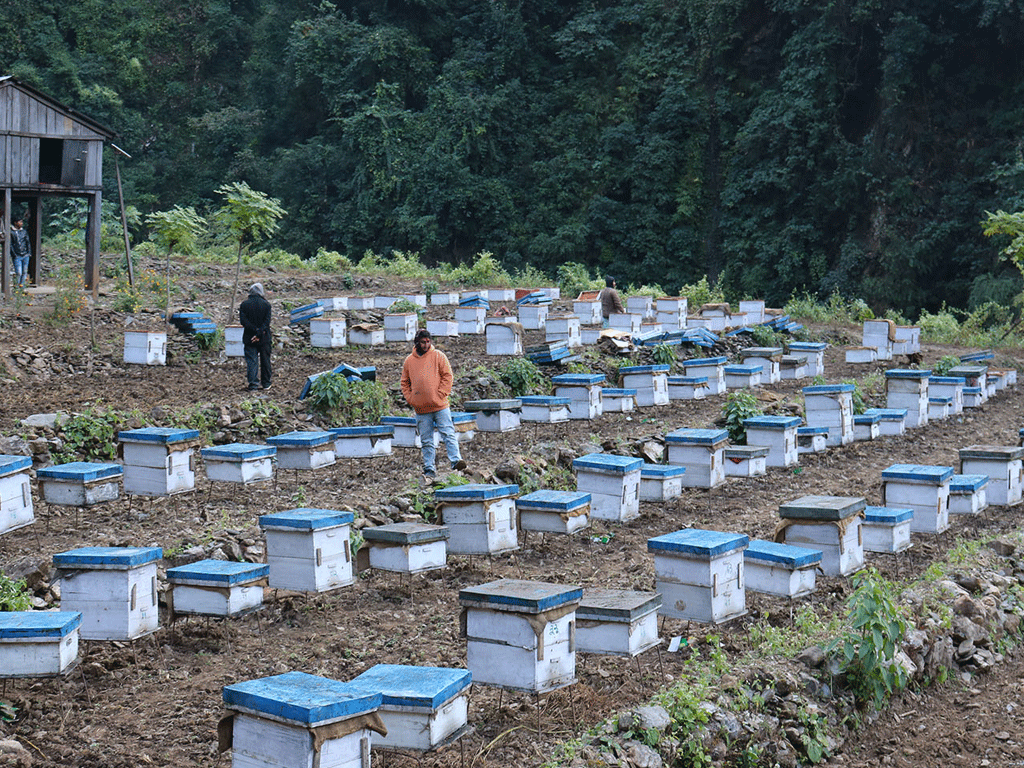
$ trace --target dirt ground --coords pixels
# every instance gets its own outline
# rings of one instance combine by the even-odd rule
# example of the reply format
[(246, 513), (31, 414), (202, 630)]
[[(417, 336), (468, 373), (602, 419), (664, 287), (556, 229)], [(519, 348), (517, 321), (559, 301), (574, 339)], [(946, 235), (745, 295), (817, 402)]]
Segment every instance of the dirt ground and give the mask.
[[(587, 535), (534, 537), (517, 553), (492, 559), (451, 557), (446, 570), (403, 581), (392, 575), (367, 571), (351, 586), (315, 597), (267, 591), (268, 606), (255, 617), (230, 621), (182, 620), (134, 643), (82, 642), (80, 670), (59, 681), (6, 681), (0, 699), (18, 707), (15, 721), (0, 724), (0, 738), (15, 738), (29, 750), (35, 765), (115, 768), (227, 764), (216, 753), (222, 686), (295, 669), (346, 681), (377, 663), (466, 666), (465, 641), (458, 636), (458, 589), (507, 576), (594, 587), (653, 590), (654, 576), (646, 539), (690, 525), (771, 538), (780, 503), (806, 494), (857, 495), (880, 504), (880, 472), (894, 462), (959, 466), (957, 449), (972, 444), (1016, 445), (1024, 418), (1019, 390), (1007, 390), (982, 407), (909, 433), (801, 458), (800, 469), (771, 469), (764, 478), (733, 478), (714, 491), (688, 490), (669, 504), (642, 503), (640, 518), (622, 526), (595, 522)], [(7, 371), (0, 389), (0, 435), (21, 434), (20, 420), (34, 413), (81, 411), (88, 406), (170, 412), (206, 403), (234, 406), (254, 395), (244, 391), (244, 363), (238, 359), (189, 354), (191, 340), (172, 338), (173, 358), (166, 367), (129, 366), (122, 363), (123, 333), (130, 316), (110, 310), (110, 295), (63, 328), (52, 328), (41, 319), (53, 297), (37, 295), (17, 318), (11, 305), (0, 309), (0, 349)], [(155, 545), (175, 554), (227, 531), (258, 537), (257, 516), (299, 506), (368, 510), (419, 490), (419, 451), (397, 448), (390, 457), (339, 463), (307, 477), (281, 471), (276, 482), (235, 490), (212, 488), (197, 471), (197, 491), (167, 499), (123, 499), (76, 513), (36, 503), (36, 524), (0, 537), (0, 569), (29, 557), (47, 561), (57, 552), (86, 545)], [(1012, 657), (989, 675), (906, 694), (830, 759), (833, 766), (1024, 765), (1022, 658)], [(435, 766), (536, 766), (548, 759), (558, 743), (645, 699), (680, 673), (681, 661), (667, 651), (632, 662), (606, 656), (580, 659), (577, 685), (540, 698), (524, 695), (475, 686), (469, 707), (473, 730), (461, 742), (422, 761)], [(479, 434), (463, 450), (472, 470), (487, 473), (516, 455), (535, 456), (548, 444), (579, 454), (583, 444), (613, 442), (619, 447), (681, 427), (708, 427), (720, 416), (720, 397), (550, 427), (527, 426), (510, 434)], [(275, 353), (274, 387), (256, 396), (276, 402), (297, 428), (309, 423), (296, 398), (306, 377), (340, 363), (374, 365), (397, 399), (394, 412), (404, 414), (396, 385), (407, 345), (389, 344), (382, 348), (319, 350), (295, 344)], [(900, 563), (900, 579), (913, 578), (962, 534), (1001, 533), (1018, 527), (1019, 511), (997, 508), (967, 522), (957, 519), (944, 537), (914, 534), (914, 548)], [(264, 270), (242, 278), (263, 281), (275, 309), (275, 326), (286, 325), (285, 301), (294, 306), (345, 292), (336, 279)], [(786, 615), (785, 602), (747, 593), (748, 616), (721, 627), (703, 628), (667, 620), (661, 636), (719, 634), (728, 653), (749, 648), (748, 627), (766, 614)], [(180, 308), (201, 307), (222, 325), (230, 292), (229, 274), (189, 273), (183, 265), (175, 270)], [(438, 341), (455, 366), (458, 393), (502, 359), (485, 356), (482, 336)], [(826, 379), (863, 378), (890, 365), (849, 367), (839, 345), (826, 352)], [(849, 588), (846, 579), (820, 578), (814, 604), (821, 612), (839, 611)], [(775, 405), (802, 404), (799, 381), (764, 388)], [(23, 349), (46, 350), (48, 365), (37, 368), (14, 361)], [(367, 293), (416, 292), (419, 285), (360, 285)], [(859, 328), (814, 329), (840, 342), (857, 340)], [(1000, 350), (993, 364), (1021, 368), (1024, 354)], [(925, 344), (922, 364), (962, 350)], [(893, 557), (873, 557), (869, 563), (895, 578)], [(419, 765), (413, 758), (391, 755), (386, 765)], [(541, 342), (540, 332), (528, 332), (527, 344)]]

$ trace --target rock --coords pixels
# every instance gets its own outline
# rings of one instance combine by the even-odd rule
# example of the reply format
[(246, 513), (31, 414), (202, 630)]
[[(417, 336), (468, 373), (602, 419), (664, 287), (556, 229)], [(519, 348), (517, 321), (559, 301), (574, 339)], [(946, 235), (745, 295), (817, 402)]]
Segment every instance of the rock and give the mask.
[(627, 747), (626, 758), (631, 766), (635, 768), (663, 768), (663, 762), (661, 757), (658, 752), (651, 747), (638, 742), (627, 742)]
[(15, 436), (0, 437), (0, 453), (10, 455), (30, 456), (32, 454), (28, 444), (22, 437)]
[(403, 513), (408, 511), (412, 505), (412, 501), (406, 497), (394, 497), (390, 503), (397, 507)]
[(658, 705), (645, 705), (637, 708), (619, 717), (619, 730), (634, 730), (638, 729), (649, 730), (653, 729), (664, 733), (672, 724), (670, 714), (662, 707)]
[(1003, 557), (1009, 557), (1013, 555), (1017, 548), (1011, 543), (997, 539), (987, 543), (988, 548)]
[(0, 740), (0, 765), (4, 768), (30, 768), (32, 765), (32, 756), (19, 742), (13, 739), (7, 740)]
[(510, 457), (497, 466), (494, 471), (494, 475), (499, 479), (511, 483), (518, 483), (520, 479), (522, 471), (522, 464), (518, 457)]
[(825, 653), (821, 647), (815, 645), (804, 649), (795, 657), (795, 661), (802, 663), (809, 668), (815, 669), (820, 667), (825, 662)]
[(956, 574), (954, 577), (954, 581), (962, 588), (972, 593), (979, 592), (981, 588), (979, 580), (976, 576), (970, 574), (966, 575)]
[(985, 610), (982, 605), (966, 595), (962, 595), (954, 601), (953, 608), (955, 614), (959, 616), (964, 616), (970, 618), (985, 616)]

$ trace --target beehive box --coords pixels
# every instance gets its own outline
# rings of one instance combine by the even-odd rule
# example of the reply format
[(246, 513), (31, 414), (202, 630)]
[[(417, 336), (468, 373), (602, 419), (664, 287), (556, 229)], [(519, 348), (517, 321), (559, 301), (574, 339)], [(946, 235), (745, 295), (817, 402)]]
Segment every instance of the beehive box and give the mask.
[(573, 312), (580, 325), (600, 325), (603, 321), (601, 305), (601, 301), (573, 301)]
[(602, 414), (601, 384), (606, 378), (601, 374), (560, 374), (552, 377), (552, 383), (555, 388), (555, 396), (570, 398), (569, 419), (587, 420), (596, 418)]
[(726, 389), (737, 389), (754, 388), (759, 387), (762, 383), (763, 366), (759, 365), (726, 365), (724, 368)]
[(637, 389), (637, 404), (642, 407), (651, 407), (657, 405), (665, 405), (669, 403), (667, 377), (671, 366), (661, 364), (636, 366), (623, 366), (618, 369), (623, 388)]
[(559, 423), (568, 421), (570, 400), (566, 397), (540, 396), (525, 396), (520, 398), (521, 404), (520, 418), (522, 422), (553, 423)]
[(924, 426), (928, 423), (928, 407), (930, 370), (893, 369), (885, 371), (886, 383), (886, 408), (907, 409), (908, 413), (906, 423), (909, 428)]
[(668, 376), (667, 380), (669, 400), (689, 400), (704, 399), (709, 391), (708, 376)]
[(270, 568), (268, 564), (239, 562), (208, 559), (186, 565), (168, 569), (165, 576), (172, 588), (171, 605), (173, 614), (185, 614), (228, 617), (238, 616), (258, 609), (263, 603), (263, 580), (268, 577)]
[(429, 300), (431, 305), (438, 306), (457, 305), (460, 298), (459, 292), (439, 292), (430, 295)]
[(354, 517), (352, 512), (324, 509), (299, 508), (260, 516), (259, 524), (266, 537), (267, 562), (270, 567), (269, 586), (303, 592), (324, 592), (351, 584), (354, 579), (350, 535), (350, 528)]
[(515, 503), (518, 512), (520, 528), (525, 531), (548, 532), (568, 535), (589, 526), (589, 516), (592, 497), (590, 493), (575, 491), (538, 490), (517, 499)]
[(349, 344), (357, 346), (375, 346), (385, 344), (385, 330), (378, 326), (367, 323), (362, 323), (351, 326), (348, 330), (348, 340)]
[(310, 470), (335, 464), (336, 459), (334, 445), (334, 437), (331, 432), (309, 431), (296, 431), (278, 435), (267, 437), (267, 443), (276, 448), (278, 465), (281, 469), (305, 469)]
[(911, 547), (911, 524), (914, 514), (914, 509), (874, 506), (866, 506), (862, 529), (862, 544), (865, 551), (880, 553), (899, 553)]
[(656, 579), (656, 590), (663, 596), (663, 604), (659, 610), (661, 614), (672, 618), (717, 623), (730, 620), (746, 614), (743, 560), (743, 552), (749, 541), (746, 535), (697, 529), (686, 529), (648, 539), (647, 550), (653, 553)]
[(50, 504), (72, 506), (90, 506), (115, 499), (120, 496), (120, 483), (123, 473), (122, 465), (109, 463), (73, 462), (38, 469), (36, 475), (44, 501)]
[(346, 346), (347, 342), (346, 336), (347, 324), (345, 318), (319, 318), (310, 320), (310, 343), (312, 347), (321, 348), (338, 348)]
[(637, 390), (624, 388), (606, 388), (599, 389), (601, 401), (601, 409), (602, 413), (622, 413), (634, 411), (637, 403)]
[(807, 364), (805, 358), (795, 355), (784, 355), (780, 361), (780, 376), (782, 381), (789, 381), (802, 379), (808, 376)]
[(373, 296), (373, 309), (387, 310), (398, 301), (398, 296)]
[(869, 441), (878, 438), (881, 434), (880, 427), (882, 419), (881, 415), (876, 413), (866, 413), (854, 415), (854, 437), (855, 441)]
[(463, 406), (468, 411), (476, 414), (476, 428), (482, 432), (508, 432), (520, 428), (522, 401), (513, 397), (508, 399), (489, 399), (464, 402)]
[(272, 478), (277, 450), (274, 446), (239, 443), (234, 443), (200, 449), (208, 480), (216, 482), (230, 482), (244, 484)]
[(231, 749), (231, 768), (273, 768), (297, 766), (321, 768), (366, 768), (370, 765), (371, 745), (371, 730), (383, 734), (385, 729), (378, 713), (382, 700), (382, 693), (367, 691), (362, 687), (300, 672), (292, 671), (280, 675), (233, 684), (223, 688), (222, 697), (225, 706), (231, 714), (220, 722), (221, 746)]
[(545, 330), (549, 307), (546, 305), (521, 305), (518, 310), (519, 321), (525, 330)]
[[(582, 346), (582, 341), (580, 333), (580, 319), (574, 315), (549, 315), (545, 327), (545, 342), (564, 341), (569, 348), (576, 348)], [(598, 319), (598, 323), (602, 322)]]
[(707, 393), (713, 395), (723, 394), (726, 390), (724, 367), (726, 363), (726, 357), (712, 357), (708, 358), (699, 358), (680, 361), (686, 376), (705, 377), (707, 381)]
[(628, 313), (640, 315), (645, 320), (649, 320), (655, 318), (654, 302), (653, 298), (648, 296), (631, 296), (626, 298), (626, 308)]
[(478, 335), (483, 333), (486, 314), (486, 308), (481, 306), (461, 306), (456, 308), (455, 313), (455, 318), (458, 325), (458, 333), (461, 335)]
[(229, 325), (224, 328), (225, 342), (225, 355), (228, 357), (244, 357), (244, 343), (243, 336), (244, 330), (241, 325)]
[(198, 430), (151, 427), (118, 432), (119, 448), (123, 454), (124, 467), (123, 472), (124, 492), (129, 494), (157, 497), (190, 491), (195, 489), (194, 452), (200, 441)]
[(575, 611), (584, 593), (580, 587), (525, 580), (504, 579), (460, 590), (459, 602), (463, 606), (468, 665), (476, 683), (540, 694), (575, 683)]
[(875, 347), (867, 346), (856, 346), (848, 348), (845, 352), (845, 362), (849, 364), (861, 364), (874, 363), (878, 358), (878, 351)]
[(159, 629), (157, 574), (157, 565), (163, 556), (160, 547), (85, 547), (54, 554), (53, 565), (59, 571), (62, 609), (82, 613), (82, 622), (79, 634), (82, 639), (128, 641), (151, 633)]
[(347, 309), (357, 311), (372, 309), (374, 308), (374, 297), (360, 296), (356, 297), (347, 297)]
[(752, 477), (765, 475), (767, 471), (767, 460), (770, 450), (767, 446), (751, 445), (743, 446), (726, 446), (723, 451), (723, 466), (726, 477)]
[(334, 452), (336, 457), (353, 458), (364, 458), (391, 455), (394, 430), (392, 426), (383, 424), (362, 426), (333, 428), (328, 431), (334, 436)]
[(986, 388), (987, 376), (989, 369), (987, 365), (977, 364), (961, 364), (950, 369), (946, 374), (951, 377), (965, 378), (965, 395), (966, 393), (966, 388), (974, 388), (981, 387), (982, 396), (983, 400), (987, 400)]
[(928, 401), (928, 417), (929, 421), (938, 421), (947, 418), (951, 415), (953, 406), (953, 397), (941, 397), (929, 396)]
[(436, 489), (434, 493), (435, 500), (440, 503), (441, 522), (450, 530), (449, 551), (453, 554), (465, 555), (500, 554), (518, 549), (518, 532), (514, 499), (519, 492), (518, 485), (469, 484)]
[(468, 731), (468, 696), (473, 676), (469, 670), (449, 668), (378, 664), (351, 680), (351, 686), (365, 689), (368, 693), (381, 692), (382, 700), (378, 712), (387, 731), (386, 735), (373, 737), (373, 747), (383, 749), (427, 751), (452, 742)]
[(1024, 490), (1024, 448), (1017, 446), (975, 445), (958, 450), (962, 474), (980, 474), (989, 476), (991, 481), (986, 490), (988, 502), (1003, 506), (1011, 506), (1021, 503)]
[(657, 322), (663, 325), (668, 331), (686, 328), (688, 311), (688, 301), (686, 297), (661, 297), (656, 299), (655, 304), (657, 315)]
[(659, 593), (587, 587), (584, 591), (583, 597), (576, 610), (576, 652), (629, 657), (634, 657), (659, 644), (657, 620), (658, 610), (662, 604), (662, 597)]
[(741, 300), (738, 304), (738, 308), (739, 312), (746, 315), (746, 325), (752, 325), (761, 324), (765, 319), (765, 302), (762, 300)]
[(744, 579), (746, 589), (788, 598), (796, 598), (813, 592), (816, 587), (816, 570), (824, 555), (820, 550), (755, 539), (750, 541), (744, 552)]
[(948, 515), (949, 485), (953, 472), (953, 467), (895, 464), (882, 471), (882, 506), (911, 507), (914, 511), (911, 527), (912, 532), (931, 533), (941, 533), (949, 527)]
[(781, 379), (781, 370), (780, 365), (784, 350), (780, 347), (749, 347), (738, 351), (745, 365), (760, 365), (762, 369), (762, 384), (768, 384), (778, 383)]
[(824, 375), (824, 353), (828, 346), (825, 342), (800, 342), (794, 341), (787, 344), (789, 355), (803, 358), (807, 367), (806, 374), (811, 377), (820, 375)]
[(963, 388), (964, 408), (974, 408), (978, 407), (988, 400), (983, 387), (973, 387), (969, 386)]
[(52, 677), (60, 675), (73, 666), (78, 658), (79, 630), (82, 620), (81, 612), (74, 611), (31, 611), (0, 611), (0, 678)]
[(686, 467), (680, 466), (645, 463), (641, 466), (641, 479), (639, 491), (639, 497), (641, 501), (665, 501), (680, 497), (682, 490), (682, 478), (686, 471)]
[(894, 333), (893, 354), (899, 354), (910, 355), (920, 352), (920, 328), (915, 326), (895, 326)]
[(950, 478), (949, 514), (963, 514), (967, 515), (978, 514), (988, 506), (987, 487), (990, 483), (990, 476), (981, 474), (955, 474)]
[(430, 333), (432, 337), (459, 337), (459, 325), (456, 321), (442, 320), (426, 320), (426, 330)]
[(950, 413), (955, 414), (961, 413), (963, 409), (963, 390), (966, 385), (966, 379), (962, 377), (946, 376), (931, 376), (929, 380), (929, 396), (952, 398)]
[[(409, 448), (421, 448), (422, 442), (418, 433), (417, 419), (412, 416), (405, 417), (401, 416), (386, 416), (381, 418), (381, 424), (389, 427), (393, 430), (392, 441), (392, 447)], [(441, 443), (440, 433), (435, 430), (433, 434), (433, 441), (436, 448)]]
[(516, 327), (508, 323), (489, 321), (485, 325), (486, 347), (486, 354), (494, 356), (500, 356), (523, 355), (522, 335)]
[(643, 317), (641, 314), (625, 313), (611, 313), (609, 316), (609, 328), (634, 335), (640, 333)]
[(890, 360), (893, 355), (893, 343), (895, 339), (895, 324), (890, 320), (868, 320), (863, 323), (862, 345), (866, 347), (873, 347), (877, 349), (877, 360)]
[(907, 409), (893, 409), (871, 408), (865, 410), (863, 415), (878, 416), (879, 418), (878, 424), (880, 436), (897, 436), (905, 434)]
[(852, 399), (854, 388), (853, 384), (827, 384), (806, 387), (802, 389), (805, 401), (805, 420), (808, 427), (827, 427), (826, 446), (831, 447), (850, 444), (854, 440)]
[(590, 518), (622, 522), (635, 518), (639, 515), (639, 489), (641, 478), (642, 459), (601, 453), (594, 453), (574, 458), (573, 463), (578, 491), (591, 494)]
[(26, 456), (10, 455), (0, 455), (0, 535), (28, 525), (34, 521), (34, 511), (29, 472), (32, 466), (32, 459)]
[(460, 443), (466, 443), (472, 441), (477, 429), (476, 413), (460, 412), (452, 411), (451, 415), (456, 433), (458, 439)]
[(408, 342), (412, 341), (417, 330), (418, 318), (417, 313), (402, 313), (398, 314), (384, 314), (384, 333), (386, 342)]
[(166, 359), (167, 336), (166, 332), (136, 332), (130, 331), (125, 333), (124, 342), (124, 352), (123, 359), (125, 363), (131, 364), (154, 365), (165, 365)]
[(725, 481), (725, 473), (723, 462), (723, 452), (728, 440), (728, 431), (719, 429), (680, 429), (666, 434), (665, 441), (668, 447), (668, 464), (686, 467), (686, 472), (682, 479), (683, 487), (694, 487), (713, 488)]
[(784, 524), (777, 538), (781, 535), (783, 543), (819, 550), (823, 553), (820, 568), (825, 575), (834, 576), (850, 575), (864, 567), (864, 553), (862, 539), (863, 510), (866, 506), (866, 500), (859, 497), (843, 497), (819, 495), (808, 495), (781, 505), (778, 512)]
[(411, 574), (444, 568), (447, 562), (447, 541), (451, 534), (447, 527), (415, 522), (400, 522), (362, 529), (363, 537), (369, 548), (369, 562), (372, 569)]
[(764, 446), (769, 448), (766, 464), (773, 467), (788, 467), (798, 463), (797, 430), (801, 423), (801, 419), (795, 416), (758, 416), (744, 419), (743, 423), (746, 429), (747, 442), (748, 446)]

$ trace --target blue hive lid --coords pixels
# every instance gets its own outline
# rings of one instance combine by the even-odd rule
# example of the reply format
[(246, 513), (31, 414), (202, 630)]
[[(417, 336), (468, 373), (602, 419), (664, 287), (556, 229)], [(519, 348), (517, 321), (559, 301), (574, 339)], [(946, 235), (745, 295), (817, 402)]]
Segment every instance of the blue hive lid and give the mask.
[(22, 471), (31, 468), (32, 464), (32, 458), (25, 456), (0, 454), (0, 476), (7, 475)]
[(525, 396), (520, 398), (522, 405), (548, 406), (565, 405), (569, 405), (571, 401), (569, 397), (539, 396)]
[(84, 482), (105, 479), (117, 479), (123, 475), (122, 465), (110, 463), (76, 462), (71, 462), (37, 470), (37, 478), (42, 479), (64, 480)]
[(842, 520), (853, 516), (865, 509), (867, 501), (861, 497), (845, 497), (821, 495), (808, 495), (783, 504), (779, 508), (780, 518), (801, 520), (832, 521)]
[(882, 480), (908, 480), (923, 483), (929, 483), (942, 484), (948, 481), (954, 473), (953, 468), (948, 466), (894, 464), (882, 471)]
[(867, 506), (865, 509), (865, 522), (889, 525), (893, 525), (913, 519), (913, 508), (898, 508), (875, 506)]
[(801, 426), (797, 428), (797, 436), (804, 436), (820, 434), (823, 435), (828, 435), (828, 427), (822, 426)]
[(220, 458), (232, 460), (247, 460), (275, 456), (277, 451), (276, 447), (263, 445), (240, 443), (234, 443), (204, 448), (200, 451), (202, 458)]
[(734, 364), (724, 366), (724, 371), (726, 374), (739, 375), (749, 375), (763, 372), (763, 365), (748, 364)]
[(235, 684), (223, 688), (222, 697), (226, 706), (267, 715), (274, 718), (309, 726), (325, 724), (378, 710), (382, 700), (381, 692), (371, 692), (351, 684), (294, 671), (279, 675)]
[(166, 576), (168, 581), (194, 581), (213, 584), (219, 586), (228, 586), (263, 578), (269, 576), (269, 565), (265, 564), (205, 559), (190, 564), (167, 569)]
[(380, 526), (368, 527), (362, 529), (363, 536), (366, 541), (374, 541), (404, 545), (428, 543), (450, 539), (450, 529), (446, 527), (419, 522), (399, 522)]
[(823, 342), (803, 342), (796, 341), (788, 343), (788, 348), (792, 351), (823, 351), (828, 348), (828, 344)]
[(904, 421), (908, 413), (908, 409), (876, 408), (865, 409), (864, 415), (878, 415), (882, 421)]
[(601, 393), (601, 397), (636, 397), (638, 390), (633, 388), (602, 388)]
[(950, 405), (953, 401), (953, 397), (947, 396), (946, 397), (940, 396), (929, 396), (928, 400), (929, 404), (942, 405)]
[(353, 679), (350, 685), (371, 692), (376, 691), (382, 693), (382, 706), (398, 706), (436, 709), (467, 689), (472, 681), (471, 671), (463, 669), (384, 664), (378, 664)]
[(851, 384), (826, 384), (824, 385), (815, 385), (802, 388), (802, 391), (805, 396), (809, 394), (812, 395), (818, 394), (827, 395), (851, 392), (855, 390), (855, 385)]
[(928, 379), (931, 375), (931, 371), (922, 369), (921, 370), (913, 369), (891, 369), (884, 372), (886, 378), (915, 379)]
[(682, 428), (666, 434), (664, 439), (667, 444), (688, 444), (712, 446), (727, 442), (729, 433), (723, 429), (696, 429)]
[(488, 411), (511, 410), (521, 408), (521, 400), (517, 398), (508, 398), (504, 399), (486, 399), (464, 402), (463, 407), (470, 411)]
[(978, 445), (972, 445), (959, 450), (959, 459), (976, 459), (1002, 461), (1015, 461), (1024, 458), (1024, 447), (1018, 446)]
[(308, 448), (326, 445), (334, 441), (334, 436), (331, 432), (311, 431), (295, 431), (279, 435), (271, 436), (266, 439), (269, 444), (281, 447), (306, 447)]
[(199, 438), (199, 431), (195, 429), (153, 428), (143, 428), (118, 432), (118, 440), (124, 442), (140, 442), (166, 444), (191, 440)]
[(671, 376), (667, 378), (668, 385), (688, 385), (692, 386), (701, 384), (705, 384), (709, 381), (707, 376)]
[(539, 613), (574, 602), (578, 602), (582, 598), (583, 588), (573, 585), (564, 585), (535, 581), (511, 579), (501, 579), (481, 585), (460, 590), (459, 601), (461, 605), (527, 613)]
[(680, 361), (684, 368), (691, 367), (714, 366), (719, 366), (723, 365), (727, 362), (727, 358), (723, 356), (717, 357), (698, 358)]
[(606, 380), (604, 374), (567, 374), (554, 375), (551, 380), (555, 386), (585, 386), (596, 385)]
[(82, 619), (81, 612), (62, 611), (58, 612), (46, 611), (0, 611), (0, 639), (9, 640), (20, 638), (30, 638), (47, 637), (51, 638), (64, 637), (80, 626)]
[(954, 474), (950, 480), (950, 493), (973, 493), (987, 486), (990, 482), (990, 478), (988, 475), (976, 474)]
[(515, 484), (466, 484), (434, 490), (435, 499), (441, 501), (480, 501), (513, 496), (519, 494), (519, 486)]
[(981, 386), (973, 386), (969, 387), (964, 387), (963, 392), (965, 394), (970, 394), (972, 395), (977, 394), (981, 394), (982, 390)]
[(573, 470), (588, 469), (601, 470), (609, 472), (624, 473), (640, 470), (643, 464), (643, 459), (602, 453), (592, 453), (573, 459), (572, 466)]
[(516, 502), (516, 508), (539, 509), (563, 512), (570, 511), (589, 504), (593, 498), (590, 493), (574, 491), (538, 490), (518, 498)]
[(853, 417), (855, 425), (869, 425), (878, 423), (883, 420), (881, 415), (876, 413), (865, 413), (863, 414), (858, 414)]
[(932, 376), (929, 380), (929, 385), (966, 385), (966, 378), (953, 376)]
[(647, 374), (666, 373), (670, 370), (670, 366), (666, 364), (654, 364), (650, 365), (630, 366), (619, 367), (618, 372), (620, 376), (639, 374)]
[(394, 427), (396, 426), (413, 427), (417, 426), (417, 421), (415, 417), (411, 416), (385, 416), (380, 419), (382, 424)]
[(822, 551), (769, 541), (756, 539), (750, 541), (747, 548), (744, 552), (744, 558), (761, 562), (776, 563), (792, 568), (798, 568), (808, 566), (821, 561), (823, 556)]
[(476, 414), (468, 412), (457, 412), (453, 411), (451, 413), (453, 424), (467, 423), (476, 421)]
[(355, 520), (352, 512), (326, 509), (306, 508), (297, 508), (291, 510), (259, 516), (259, 524), (261, 528), (273, 527), (300, 530), (316, 530), (350, 524)]
[(665, 479), (680, 476), (684, 474), (686, 470), (684, 466), (643, 463), (641, 470), (641, 479)]
[(750, 539), (747, 535), (698, 529), (685, 529), (648, 539), (647, 550), (653, 552), (674, 552), (708, 558), (716, 557), (746, 547)]
[(776, 430), (782, 430), (796, 428), (803, 422), (800, 418), (795, 416), (780, 416), (764, 415), (744, 419), (743, 424), (748, 428)]
[(745, 357), (749, 356), (758, 357), (769, 357), (778, 356), (783, 354), (783, 347), (749, 347), (739, 350), (739, 354)]
[(84, 547), (53, 554), (53, 565), (58, 568), (76, 568), (122, 570), (140, 566), (161, 560), (163, 550), (159, 547)]
[(364, 437), (391, 437), (394, 433), (394, 427), (391, 425), (380, 424), (378, 425), (356, 426), (336, 428), (329, 429), (329, 432), (337, 439), (341, 438)]

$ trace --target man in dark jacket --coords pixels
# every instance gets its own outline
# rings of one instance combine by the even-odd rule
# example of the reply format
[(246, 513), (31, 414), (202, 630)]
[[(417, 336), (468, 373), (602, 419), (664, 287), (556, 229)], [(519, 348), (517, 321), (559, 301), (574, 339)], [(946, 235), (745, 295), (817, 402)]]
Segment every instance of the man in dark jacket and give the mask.
[(248, 296), (239, 307), (239, 319), (243, 329), (244, 354), (246, 362), (248, 390), (269, 389), (271, 385), (272, 370), (271, 361), (271, 347), (272, 343), (270, 327), (271, 319), (271, 306), (264, 296), (264, 290), (261, 283), (255, 283), (250, 287)]
[(15, 217), (12, 222), (10, 249), (18, 287), (24, 287), (26, 281), (31, 252), (29, 233), (23, 227), (23, 221), (21, 217)]

